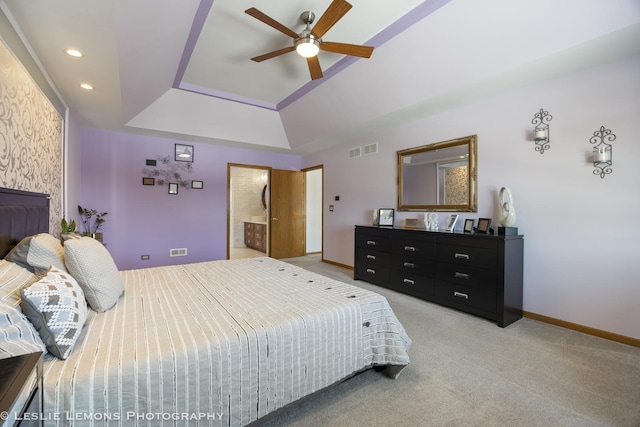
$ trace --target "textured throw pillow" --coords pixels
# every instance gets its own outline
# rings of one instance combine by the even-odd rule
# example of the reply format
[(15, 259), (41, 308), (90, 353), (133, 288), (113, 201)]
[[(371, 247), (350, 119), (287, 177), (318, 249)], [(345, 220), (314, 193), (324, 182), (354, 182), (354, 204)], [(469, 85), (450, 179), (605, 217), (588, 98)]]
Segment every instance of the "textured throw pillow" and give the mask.
[(49, 270), (52, 265), (61, 270), (66, 271), (64, 259), (64, 249), (59, 239), (47, 233), (42, 233), (36, 235), (25, 237), (5, 256), (5, 260), (13, 262), (37, 274), (45, 275)]
[(21, 303), (22, 311), (37, 330), (48, 351), (60, 359), (65, 359), (71, 354), (74, 345), (80, 334), (87, 317), (87, 307), (84, 293), (78, 284), (70, 274), (52, 267), (48, 274), (39, 281), (21, 291), (22, 299)]
[(20, 310), (6, 303), (0, 301), (0, 359), (2, 359), (35, 352), (41, 352), (46, 353), (45, 347), (38, 333)]
[(122, 278), (111, 256), (103, 244), (89, 237), (83, 237), (79, 239), (73, 239), (66, 241), (64, 246), (65, 260), (68, 271), (77, 281), (82, 288), (90, 307), (97, 312), (104, 312), (116, 304), (124, 289)]

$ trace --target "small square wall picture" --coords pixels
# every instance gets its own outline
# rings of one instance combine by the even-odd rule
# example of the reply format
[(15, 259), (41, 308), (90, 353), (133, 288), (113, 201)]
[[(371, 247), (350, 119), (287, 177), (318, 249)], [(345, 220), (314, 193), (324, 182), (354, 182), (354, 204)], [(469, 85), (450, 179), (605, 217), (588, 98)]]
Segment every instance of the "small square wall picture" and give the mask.
[(193, 162), (194, 154), (194, 147), (191, 145), (175, 144), (175, 160), (178, 161), (189, 162)]

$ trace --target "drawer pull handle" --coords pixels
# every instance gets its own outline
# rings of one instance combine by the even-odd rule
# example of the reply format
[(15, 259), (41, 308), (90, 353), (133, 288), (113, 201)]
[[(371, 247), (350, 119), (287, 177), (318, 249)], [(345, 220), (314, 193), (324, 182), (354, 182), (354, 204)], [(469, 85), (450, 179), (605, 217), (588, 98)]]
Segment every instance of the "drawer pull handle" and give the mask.
[(470, 278), (470, 275), (468, 274), (457, 272), (456, 271), (454, 276), (455, 278), (468, 279)]
[(368, 272), (366, 273), (374, 274), (377, 272), (373, 269), (369, 269), (369, 267), (366, 271)]
[(468, 294), (465, 294), (457, 291), (453, 293), (454, 297), (462, 298), (467, 299), (469, 298)]
[(457, 259), (464, 259), (469, 260), (470, 258), (471, 257), (467, 254), (461, 253), (455, 253), (454, 257)]
[(404, 267), (415, 268), (415, 264), (410, 262), (405, 262), (403, 263)]
[(415, 252), (416, 250), (416, 248), (412, 246), (405, 246), (404, 249), (406, 251), (411, 251)]
[(414, 280), (408, 279), (406, 278), (402, 281), (406, 284), (411, 284), (411, 285), (415, 284)]
[(376, 258), (376, 256), (374, 255), (368, 254), (367, 257), (367, 259), (371, 259), (375, 260)]
[(371, 245), (375, 246), (376, 244), (376, 242), (374, 241), (368, 240), (367, 243), (367, 245)]

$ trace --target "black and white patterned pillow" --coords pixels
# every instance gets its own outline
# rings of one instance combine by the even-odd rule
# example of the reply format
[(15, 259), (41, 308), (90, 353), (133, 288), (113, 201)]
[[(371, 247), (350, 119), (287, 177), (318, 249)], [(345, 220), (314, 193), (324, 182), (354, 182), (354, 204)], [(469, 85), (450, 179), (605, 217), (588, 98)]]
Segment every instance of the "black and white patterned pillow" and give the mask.
[(23, 312), (36, 329), (50, 353), (61, 359), (65, 359), (71, 354), (73, 347), (79, 336), (87, 316), (87, 305), (83, 291), (73, 277), (68, 273), (52, 267), (47, 275), (42, 279), (21, 291), (22, 300), (21, 307)]

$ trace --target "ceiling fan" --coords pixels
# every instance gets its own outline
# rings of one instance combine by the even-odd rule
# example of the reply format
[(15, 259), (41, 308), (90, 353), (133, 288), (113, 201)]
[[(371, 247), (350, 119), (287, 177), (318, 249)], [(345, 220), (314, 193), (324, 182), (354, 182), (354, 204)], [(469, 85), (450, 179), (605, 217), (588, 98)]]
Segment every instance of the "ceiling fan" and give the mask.
[(248, 9), (244, 12), (292, 38), (294, 42), (292, 46), (280, 49), (250, 59), (256, 62), (260, 62), (295, 50), (302, 56), (306, 58), (312, 80), (320, 79), (324, 76), (317, 56), (319, 50), (358, 57), (369, 58), (375, 47), (323, 41), (322, 36), (331, 28), (351, 9), (352, 5), (344, 0), (333, 0), (327, 9), (311, 29), (311, 25), (315, 19), (315, 14), (309, 11), (301, 13), (301, 19), (306, 27), (301, 33), (297, 33), (255, 8)]

